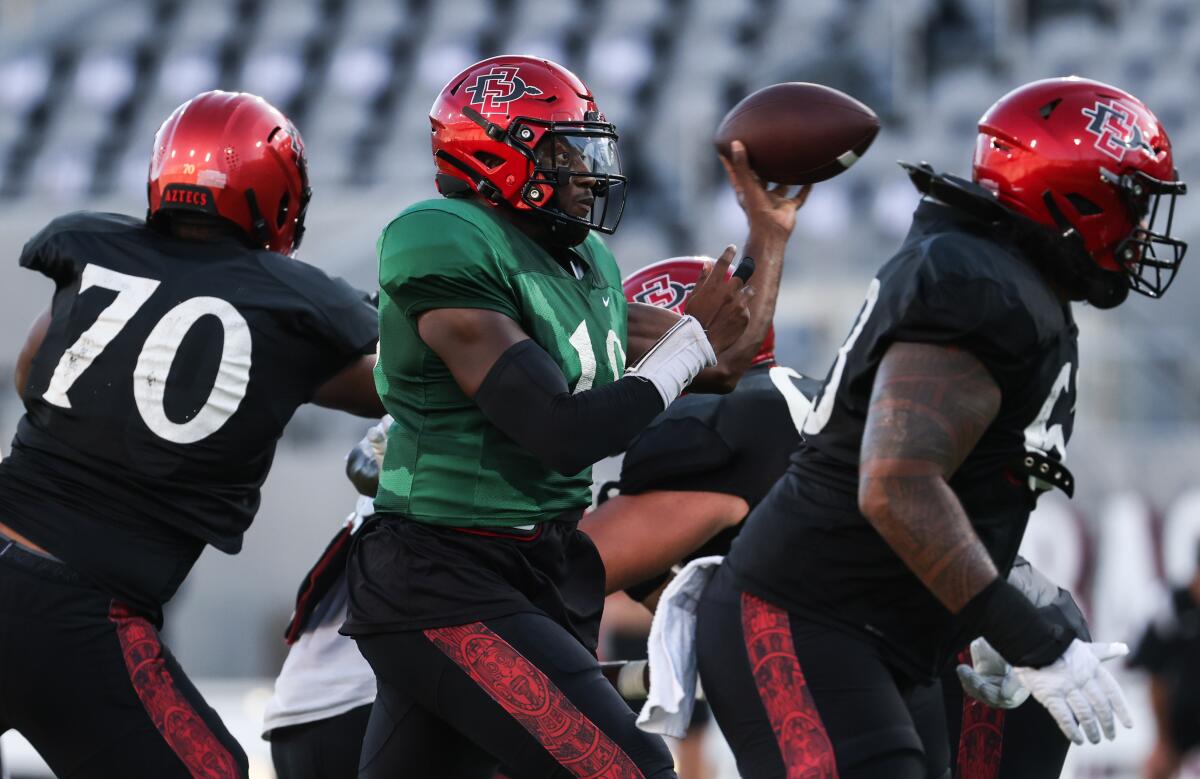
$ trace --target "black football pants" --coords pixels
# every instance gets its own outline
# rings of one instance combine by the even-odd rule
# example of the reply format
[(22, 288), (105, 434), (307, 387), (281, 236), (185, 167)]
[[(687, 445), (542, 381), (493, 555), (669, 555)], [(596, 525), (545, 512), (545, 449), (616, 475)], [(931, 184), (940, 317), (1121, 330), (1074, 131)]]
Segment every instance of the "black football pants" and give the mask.
[(245, 779), (248, 769), (246, 755), (161, 642), (154, 625), (137, 612), (87, 584), (77, 573), (65, 566), (0, 539), (0, 734), (12, 727), (24, 735), (59, 779), (172, 778)]
[(595, 777), (599, 779), (674, 779), (673, 761), (662, 739), (637, 730), (632, 710), (603, 676), (595, 658), (561, 626), (542, 614), (522, 613), (458, 626), (359, 636), (358, 646), (377, 674), (378, 692), (364, 739), (359, 776), (367, 779), (403, 777), (444, 777), (448, 779), (491, 779), (502, 762), (510, 779), (565, 779), (569, 777)]
[(949, 779), (949, 751), (940, 685), (916, 686), (901, 683), (871, 644), (853, 635), (805, 621), (768, 602), (733, 588), (728, 570), (719, 570), (703, 593), (699, 607), (696, 642), (700, 675), (705, 694), (719, 725), (735, 755), (740, 775), (757, 779), (882, 779)]
[(270, 737), (272, 759), (278, 779), (354, 779), (358, 773), (358, 763), (364, 736), (372, 705), (367, 704), (333, 717), (272, 730)]

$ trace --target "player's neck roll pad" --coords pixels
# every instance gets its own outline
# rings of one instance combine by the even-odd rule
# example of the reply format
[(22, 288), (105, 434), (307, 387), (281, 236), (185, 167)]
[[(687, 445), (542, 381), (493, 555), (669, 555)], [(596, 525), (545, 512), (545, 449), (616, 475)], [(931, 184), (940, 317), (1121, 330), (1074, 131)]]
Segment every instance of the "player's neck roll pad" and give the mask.
[(639, 376), (651, 382), (659, 392), (665, 407), (678, 397), (703, 369), (717, 364), (717, 357), (702, 326), (694, 317), (685, 315), (663, 335), (637, 363), (627, 371), (626, 376)]

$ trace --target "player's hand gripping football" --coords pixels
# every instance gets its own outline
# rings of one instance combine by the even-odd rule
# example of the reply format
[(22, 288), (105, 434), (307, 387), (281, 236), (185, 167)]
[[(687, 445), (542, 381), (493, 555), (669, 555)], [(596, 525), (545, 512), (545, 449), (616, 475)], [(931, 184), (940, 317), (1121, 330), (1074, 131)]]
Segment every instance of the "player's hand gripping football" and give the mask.
[(1101, 733), (1110, 740), (1115, 739), (1116, 731), (1114, 718), (1127, 728), (1132, 728), (1132, 722), (1123, 693), (1114, 678), (1100, 663), (1105, 660), (1121, 657), (1128, 653), (1128, 647), (1121, 643), (1085, 643), (1075, 638), (1060, 658), (1043, 668), (1015, 667), (1013, 671), (1020, 683), (1029, 689), (1032, 696), (1045, 706), (1066, 736), (1075, 744), (1084, 744), (1084, 735), (1093, 744), (1101, 742)]
[(745, 213), (752, 232), (764, 230), (775, 233), (785, 238), (791, 234), (795, 226), (797, 210), (803, 206), (812, 188), (811, 184), (801, 186), (794, 196), (789, 196), (790, 186), (781, 184), (766, 186), (751, 168), (745, 145), (740, 141), (734, 140), (730, 146), (730, 157), (721, 155), (721, 160), (737, 197), (738, 202)]
[(705, 330), (714, 352), (718, 354), (733, 345), (745, 330), (749, 321), (748, 299), (753, 293), (751, 288), (746, 286), (746, 282), (753, 270), (753, 260), (745, 260), (731, 277), (728, 270), (736, 253), (736, 246), (728, 245), (714, 264), (706, 265), (685, 305), (684, 313), (693, 316)]

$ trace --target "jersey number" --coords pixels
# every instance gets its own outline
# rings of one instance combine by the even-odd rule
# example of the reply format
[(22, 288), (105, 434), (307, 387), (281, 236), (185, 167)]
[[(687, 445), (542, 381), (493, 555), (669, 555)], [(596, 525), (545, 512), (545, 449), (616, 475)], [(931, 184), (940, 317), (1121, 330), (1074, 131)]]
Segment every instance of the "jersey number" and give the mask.
[[(581, 366), (581, 374), (572, 393), (575, 394), (589, 390), (593, 386), (597, 365), (586, 321), (582, 321), (569, 338), (569, 343), (576, 350)], [(626, 353), (615, 330), (609, 329), (606, 339), (606, 351), (614, 380), (620, 378), (626, 361)]]
[(870, 283), (865, 300), (851, 331), (838, 351), (833, 368), (816, 404), (804, 421), (803, 427), (800, 431), (802, 435), (815, 435), (820, 433), (831, 417), (838, 389), (844, 373), (848, 355), (854, 347), (877, 302), (880, 286), (879, 278), (875, 278)]
[[(247, 322), (231, 304), (218, 298), (203, 296), (185, 300), (168, 311), (159, 321), (146, 339), (133, 370), (134, 401), (144, 422), (157, 436), (179, 444), (194, 443), (216, 432), (235, 412), (245, 395), (248, 384), (251, 358), (251, 337)], [(55, 369), (42, 399), (63, 409), (72, 407), (68, 394), (70, 388), (148, 300), (161, 283), (157, 280), (124, 274), (89, 263), (82, 273), (79, 293), (95, 287), (116, 291), (116, 298), (101, 311), (96, 321), (64, 352)], [(164, 406), (166, 381), (180, 345), (194, 324), (203, 316), (214, 316), (220, 321), (224, 334), (221, 360), (213, 387), (204, 404), (190, 420), (180, 423), (168, 419)]]
[(1062, 367), (1053, 384), (1047, 398), (1037, 416), (1025, 430), (1025, 446), (1028, 451), (1041, 453), (1055, 458), (1060, 462), (1066, 462), (1066, 442), (1061, 423), (1050, 425), (1050, 419), (1061, 395), (1070, 388), (1072, 362), (1066, 362)]

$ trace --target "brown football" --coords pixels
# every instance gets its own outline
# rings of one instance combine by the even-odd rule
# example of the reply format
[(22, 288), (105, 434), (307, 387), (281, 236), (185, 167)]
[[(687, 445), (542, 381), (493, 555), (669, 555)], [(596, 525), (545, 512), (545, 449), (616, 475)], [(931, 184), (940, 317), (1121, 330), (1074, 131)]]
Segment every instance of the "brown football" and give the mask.
[(763, 88), (744, 98), (727, 113), (717, 129), (714, 142), (719, 152), (728, 156), (732, 140), (740, 140), (745, 144), (752, 169), (766, 181), (787, 184), (807, 184), (827, 180), (849, 168), (870, 146), (879, 131), (879, 119), (869, 107), (840, 91), (817, 84), (801, 82), (786, 82)]

